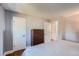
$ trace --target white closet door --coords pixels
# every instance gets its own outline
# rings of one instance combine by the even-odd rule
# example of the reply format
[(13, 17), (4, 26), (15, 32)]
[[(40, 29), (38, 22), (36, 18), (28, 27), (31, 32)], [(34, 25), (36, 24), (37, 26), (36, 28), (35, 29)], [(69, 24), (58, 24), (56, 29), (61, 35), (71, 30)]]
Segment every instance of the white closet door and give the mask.
[(52, 40), (59, 40), (59, 39), (58, 36), (59, 38), (58, 31), (59, 33), (58, 29), (59, 31), (58, 26), (58, 21), (53, 21), (52, 24), (52, 30), (51, 28), (52, 32)]
[(13, 17), (13, 49), (16, 50), (22, 49), (26, 48), (26, 19), (19, 17)]

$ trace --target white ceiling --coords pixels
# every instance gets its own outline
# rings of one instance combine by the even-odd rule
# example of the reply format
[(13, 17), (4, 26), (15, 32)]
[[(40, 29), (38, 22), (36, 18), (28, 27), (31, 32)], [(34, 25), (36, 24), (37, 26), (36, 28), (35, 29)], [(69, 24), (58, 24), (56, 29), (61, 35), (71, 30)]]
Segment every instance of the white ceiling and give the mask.
[(70, 16), (74, 14), (79, 13), (79, 4), (77, 3), (34, 3), (36, 4), (32, 3), (28, 4), (28, 3), (23, 4), (21, 3), (15, 3), (17, 4), (13, 3), (15, 4), (11, 3), (7, 3), (5, 4), (5, 3), (1, 5), (6, 9), (14, 11), (17, 11), (25, 14), (30, 15), (37, 17), (45, 18), (48, 19), (52, 19), (53, 17), (66, 16), (64, 17)]

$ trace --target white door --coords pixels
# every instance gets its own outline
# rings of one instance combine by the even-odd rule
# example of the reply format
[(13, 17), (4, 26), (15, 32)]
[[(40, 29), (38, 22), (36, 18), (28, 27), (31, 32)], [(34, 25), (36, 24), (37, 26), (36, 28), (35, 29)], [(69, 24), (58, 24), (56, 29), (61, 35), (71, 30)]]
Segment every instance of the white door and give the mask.
[(52, 24), (52, 30), (51, 28), (52, 32), (52, 40), (56, 40), (60, 38), (57, 37), (59, 36), (58, 33), (58, 21), (53, 21)]
[(13, 48), (14, 50), (18, 50), (26, 48), (26, 19), (19, 17), (13, 17)]

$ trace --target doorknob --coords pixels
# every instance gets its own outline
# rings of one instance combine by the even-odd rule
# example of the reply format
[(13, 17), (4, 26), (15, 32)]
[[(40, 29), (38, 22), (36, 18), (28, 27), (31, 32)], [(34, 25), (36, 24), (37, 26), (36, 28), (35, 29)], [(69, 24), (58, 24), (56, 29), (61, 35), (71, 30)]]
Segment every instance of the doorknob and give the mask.
[(24, 37), (25, 37), (25, 35), (21, 35)]

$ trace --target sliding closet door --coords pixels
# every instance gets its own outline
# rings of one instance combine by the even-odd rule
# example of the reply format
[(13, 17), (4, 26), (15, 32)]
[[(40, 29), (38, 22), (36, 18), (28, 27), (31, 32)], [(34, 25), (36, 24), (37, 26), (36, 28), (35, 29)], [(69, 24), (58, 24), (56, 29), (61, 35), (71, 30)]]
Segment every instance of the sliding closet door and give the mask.
[(13, 17), (13, 49), (16, 50), (22, 49), (26, 48), (26, 19), (19, 17)]

